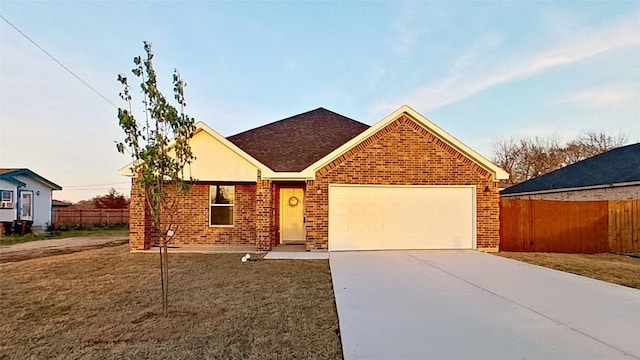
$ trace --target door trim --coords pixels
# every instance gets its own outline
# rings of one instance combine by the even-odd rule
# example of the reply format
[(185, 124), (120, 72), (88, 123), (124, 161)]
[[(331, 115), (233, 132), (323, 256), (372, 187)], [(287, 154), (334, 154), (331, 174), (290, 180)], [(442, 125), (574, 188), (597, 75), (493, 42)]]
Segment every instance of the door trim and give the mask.
[[(305, 209), (306, 211), (305, 202), (305, 188), (301, 186), (297, 187), (288, 186), (286, 187), (281, 187), (279, 190), (279, 240), (280, 244), (287, 245), (302, 245), (306, 243), (306, 232)], [(299, 240), (287, 241), (283, 239), (283, 226), (284, 214), (283, 207), (288, 205), (285, 203), (289, 200), (284, 198), (281, 192), (293, 189), (302, 191), (302, 199), (300, 199), (302, 208), (303, 221), (302, 222), (303, 234), (303, 238)]]
[[(18, 197), (19, 201), (18, 205), (17, 214), (18, 219), (21, 220), (33, 221), (34, 217), (34, 205), (35, 201), (34, 196), (34, 191), (30, 190), (23, 190), (19, 192)], [(26, 193), (30, 194), (30, 207), (31, 215), (29, 219), (23, 218), (22, 214), (23, 204), (23, 200), (22, 195), (24, 194)]]

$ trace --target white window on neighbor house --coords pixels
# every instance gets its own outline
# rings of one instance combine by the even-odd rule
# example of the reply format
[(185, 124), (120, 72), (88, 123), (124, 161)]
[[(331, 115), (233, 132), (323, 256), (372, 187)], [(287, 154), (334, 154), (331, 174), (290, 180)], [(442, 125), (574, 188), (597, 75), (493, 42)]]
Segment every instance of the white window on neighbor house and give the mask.
[(210, 185), (210, 226), (233, 226), (234, 222), (233, 216), (235, 199), (235, 187), (226, 185)]
[(9, 190), (0, 190), (0, 208), (13, 208), (13, 191)]

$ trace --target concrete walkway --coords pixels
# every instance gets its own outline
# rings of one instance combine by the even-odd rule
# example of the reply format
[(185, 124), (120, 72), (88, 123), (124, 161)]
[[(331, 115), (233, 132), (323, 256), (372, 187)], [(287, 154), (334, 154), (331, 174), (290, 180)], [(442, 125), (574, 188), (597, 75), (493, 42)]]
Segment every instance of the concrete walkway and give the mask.
[(72, 252), (99, 247), (109, 243), (118, 242), (126, 242), (128, 238), (125, 236), (108, 236), (106, 237), (79, 237), (45, 240), (33, 241), (22, 243), (0, 246), (0, 261), (4, 262), (7, 261), (22, 260), (34, 257), (38, 257), (48, 253)]
[(342, 252), (329, 254), (345, 359), (629, 359), (640, 359), (640, 291), (474, 251), (380, 251), (376, 252)]
[(306, 251), (305, 245), (277, 245), (263, 257), (264, 260), (325, 260), (329, 259), (329, 253), (326, 251)]
[[(232, 253), (244, 254), (245, 253), (262, 253), (254, 246), (222, 246), (218, 245), (214, 246), (202, 245), (169, 245), (168, 250), (169, 253), (188, 253), (209, 254)], [(132, 250), (132, 252), (139, 253), (158, 253), (160, 247), (156, 246), (152, 246), (151, 248), (144, 250)]]

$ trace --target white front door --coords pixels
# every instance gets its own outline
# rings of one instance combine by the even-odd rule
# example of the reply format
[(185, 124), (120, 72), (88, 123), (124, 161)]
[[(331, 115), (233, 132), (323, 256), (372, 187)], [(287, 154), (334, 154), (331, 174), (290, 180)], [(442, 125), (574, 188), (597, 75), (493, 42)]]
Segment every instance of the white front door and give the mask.
[(305, 239), (304, 216), (304, 189), (300, 188), (280, 188), (280, 239), (282, 244), (300, 243), (304, 243)]
[(22, 191), (20, 194), (20, 198), (19, 219), (22, 220), (33, 221), (33, 191)]

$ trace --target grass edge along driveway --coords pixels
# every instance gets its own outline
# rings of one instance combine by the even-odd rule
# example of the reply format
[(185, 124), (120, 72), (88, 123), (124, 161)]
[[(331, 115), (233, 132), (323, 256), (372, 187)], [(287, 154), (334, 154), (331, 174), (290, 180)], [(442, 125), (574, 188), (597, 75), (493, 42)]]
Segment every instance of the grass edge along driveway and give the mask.
[(640, 258), (628, 256), (607, 253), (597, 254), (576, 254), (554, 253), (514, 252), (500, 252), (494, 254), (500, 256), (532, 264), (546, 267), (579, 275), (608, 282), (638, 289), (640, 289)]

